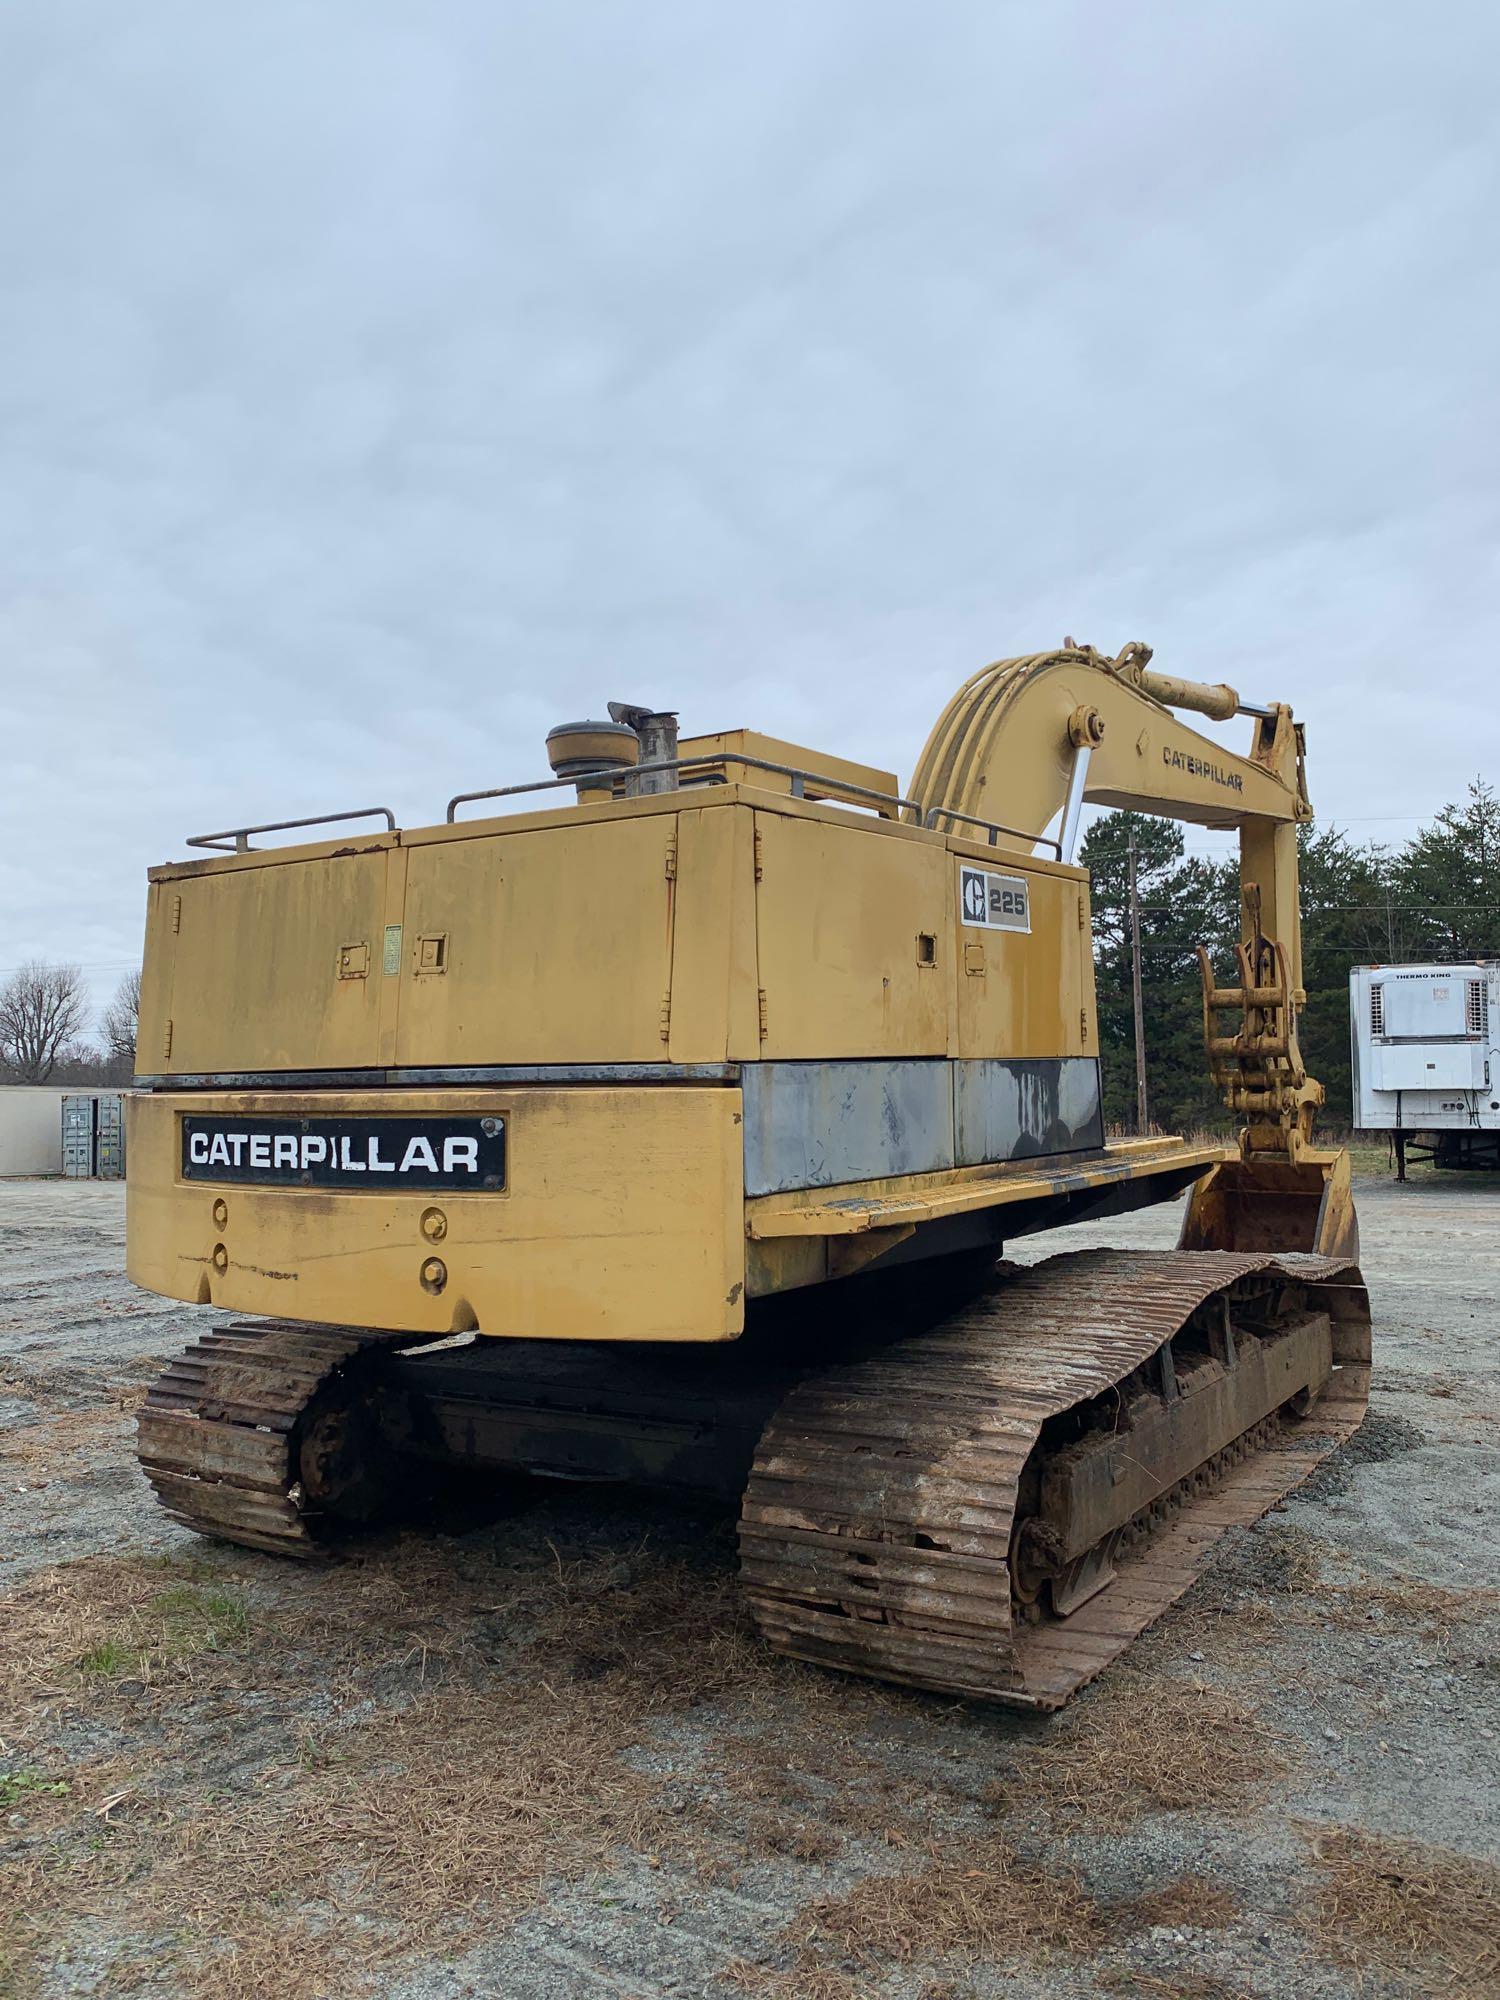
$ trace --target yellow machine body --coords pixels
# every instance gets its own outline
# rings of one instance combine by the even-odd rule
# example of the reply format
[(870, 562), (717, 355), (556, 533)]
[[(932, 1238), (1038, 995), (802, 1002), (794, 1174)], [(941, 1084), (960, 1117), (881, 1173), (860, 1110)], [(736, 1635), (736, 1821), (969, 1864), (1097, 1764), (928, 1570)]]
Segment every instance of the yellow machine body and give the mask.
[[(129, 1271), (150, 1290), (242, 1311), (376, 1327), (593, 1340), (721, 1340), (743, 1329), (746, 1297), (848, 1274), (927, 1230), (1003, 1208), (1036, 1213), (1071, 1180), (1075, 1193), (1150, 1174), (1201, 1172), (1226, 1150), (1103, 1142), (1086, 875), (1040, 856), (1006, 858), (1002, 876), (1020, 884), (1026, 929), (964, 925), (960, 870), (998, 871), (995, 848), (899, 820), (894, 776), (742, 733), (705, 740), (701, 754), (769, 754), (891, 801), (864, 811), (741, 781), (169, 866), (152, 871), (139, 1050), (154, 1089), (130, 1102)], [(183, 1117), (419, 1117), (457, 1112), (503, 1119), (507, 1158), (504, 1188), (431, 1192), (269, 1187), (183, 1178)]]

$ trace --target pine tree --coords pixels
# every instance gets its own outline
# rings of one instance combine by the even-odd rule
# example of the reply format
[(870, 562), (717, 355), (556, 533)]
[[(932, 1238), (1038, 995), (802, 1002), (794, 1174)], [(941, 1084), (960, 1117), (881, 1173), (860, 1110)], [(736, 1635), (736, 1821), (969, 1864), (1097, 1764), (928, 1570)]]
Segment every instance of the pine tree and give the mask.
[(1106, 1122), (1133, 1128), (1136, 1108), (1134, 1030), (1128, 902), (1128, 845), (1133, 832), (1136, 844), (1148, 1098), (1151, 1122), (1165, 1129), (1180, 1129), (1223, 1117), (1209, 1077), (1202, 1042), (1201, 988), (1196, 959), (1197, 944), (1221, 953), (1227, 937), (1222, 888), (1213, 865), (1186, 855), (1183, 831), (1175, 822), (1122, 810), (1093, 823), (1084, 839), (1079, 857), (1091, 874), (1097, 997)]
[(1500, 955), (1500, 798), (1481, 777), (1469, 784), (1467, 803), (1448, 805), (1408, 843), (1393, 869), (1392, 900), (1399, 907), (1401, 958), (1448, 961)]
[(1352, 1120), (1350, 1035), (1348, 1001), (1350, 967), (1383, 958), (1387, 934), (1388, 857), (1376, 846), (1355, 844), (1334, 826), (1316, 831), (1306, 826), (1298, 831), (1302, 922), (1302, 975), (1308, 1001), (1299, 1022), (1299, 1040), (1308, 1073), (1325, 1084), (1324, 1123), (1335, 1130)]
[[(1187, 857), (1182, 829), (1175, 823), (1123, 811), (1094, 823), (1082, 845), (1081, 859), (1091, 872), (1098, 1007), (1106, 1118), (1114, 1126), (1134, 1126), (1135, 1069), (1128, 910), (1128, 842), (1133, 829), (1136, 838), (1148, 1089), (1152, 1121), (1166, 1130), (1230, 1124), (1210, 1081), (1202, 1034), (1201, 993), (1195, 947), (1202, 943), (1226, 984), (1239, 931), (1240, 884), (1237, 858), (1216, 865)], [(1299, 832), (1304, 984), (1308, 1000), (1298, 1028), (1307, 1071), (1326, 1085), (1326, 1124), (1336, 1129), (1351, 1116), (1348, 984), (1350, 966), (1386, 957), (1387, 905), (1397, 899), (1388, 858), (1378, 847), (1356, 844), (1334, 827)]]

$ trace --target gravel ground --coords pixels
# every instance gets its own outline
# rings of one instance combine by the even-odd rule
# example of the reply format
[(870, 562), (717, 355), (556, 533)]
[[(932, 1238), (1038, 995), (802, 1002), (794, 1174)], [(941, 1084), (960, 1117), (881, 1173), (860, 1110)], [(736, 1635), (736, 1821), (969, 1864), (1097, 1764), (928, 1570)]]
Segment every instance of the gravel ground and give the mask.
[[(734, 1598), (732, 1522), (635, 1497), (562, 1488), (314, 1570), (199, 1542), (157, 1513), (131, 1456), (131, 1410), (156, 1367), (213, 1316), (141, 1295), (123, 1277), (123, 1190), (92, 1183), (0, 1183), (0, 1947), (0, 1995), (344, 1996), (772, 1996), (772, 2000), (958, 2000), (964, 1995), (1325, 1996), (1500, 1992), (1500, 1786), (1500, 1319), (1500, 1185), (1427, 1174), (1403, 1188), (1375, 1179), (1358, 1188), (1378, 1344), (1370, 1419), (1349, 1445), (1267, 1521), (1227, 1539), (1217, 1565), (1126, 1662), (1051, 1722), (849, 1683), (767, 1656), (746, 1632)], [(1175, 1206), (1016, 1246), (1023, 1257), (1099, 1242), (1166, 1246), (1176, 1234)]]

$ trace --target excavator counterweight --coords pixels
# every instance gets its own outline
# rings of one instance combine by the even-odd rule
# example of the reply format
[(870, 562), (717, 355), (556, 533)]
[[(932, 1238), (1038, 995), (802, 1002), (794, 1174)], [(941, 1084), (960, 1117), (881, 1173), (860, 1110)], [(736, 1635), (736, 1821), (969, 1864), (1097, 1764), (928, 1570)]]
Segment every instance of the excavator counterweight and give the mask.
[[(1285, 707), (1153, 672), (1144, 646), (1110, 657), (1071, 644), (976, 674), (943, 712), (904, 794), (893, 774), (744, 730), (679, 740), (674, 714), (625, 703), (549, 734), (550, 780), (455, 796), (440, 825), (399, 830), (386, 810), (251, 827), (196, 837), (197, 858), (152, 869), (128, 1190), (128, 1270), (140, 1285), (225, 1314), (152, 1388), (140, 1422), (139, 1457), (164, 1506), (202, 1533), (313, 1558), (403, 1518), (455, 1468), (657, 1486), (740, 1502), (743, 1585), (767, 1641), (809, 1661), (947, 1692), (1052, 1708), (1116, 1656), (1195, 1576), (1223, 1528), (1259, 1514), (1361, 1420), (1370, 1332), (1345, 1155), (1313, 1142), (1321, 1090), (1301, 1060), (1297, 829), (1309, 819), (1301, 731)], [(1072, 860), (1083, 805), (1092, 801), (1240, 830), (1243, 925), (1232, 982), (1203, 961), (1205, 1056), (1239, 1134), (1232, 1143), (1104, 1131), (1087, 875)], [(1070, 1253), (1022, 1268), (1001, 1256), (1018, 1239), (1189, 1192), (1178, 1251)], [(1253, 719), (1251, 754), (1241, 758), (1185, 726), (1174, 709)]]

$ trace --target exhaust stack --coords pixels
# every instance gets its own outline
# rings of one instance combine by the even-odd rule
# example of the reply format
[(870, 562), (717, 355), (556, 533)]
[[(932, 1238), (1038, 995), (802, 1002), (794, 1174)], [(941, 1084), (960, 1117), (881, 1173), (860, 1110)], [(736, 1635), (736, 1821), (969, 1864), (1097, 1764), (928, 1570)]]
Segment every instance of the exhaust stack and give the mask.
[[(676, 711), (659, 711), (620, 702), (609, 702), (611, 719), (632, 729), (638, 739), (640, 764), (647, 765), (675, 762), (678, 755), (678, 720)], [(629, 789), (636, 795), (660, 793), (679, 788), (677, 771), (650, 771), (636, 780)]]

